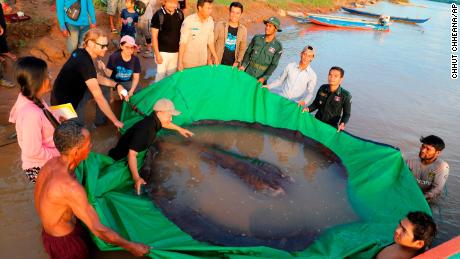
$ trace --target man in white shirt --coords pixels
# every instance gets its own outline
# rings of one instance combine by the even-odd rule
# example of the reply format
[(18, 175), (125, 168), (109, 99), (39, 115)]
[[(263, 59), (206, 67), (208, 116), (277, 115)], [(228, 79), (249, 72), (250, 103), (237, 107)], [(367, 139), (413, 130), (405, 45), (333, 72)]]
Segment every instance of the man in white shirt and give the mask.
[(420, 141), (422, 144), (417, 158), (406, 160), (407, 165), (414, 175), (427, 201), (434, 201), (441, 195), (447, 180), (449, 173), (449, 166), (446, 162), (439, 158), (441, 151), (446, 147), (442, 139), (433, 135), (425, 137), (421, 137)]
[(313, 93), (317, 82), (317, 75), (309, 64), (313, 61), (315, 54), (314, 48), (308, 45), (302, 51), (300, 55), (300, 63), (293, 62), (287, 65), (280, 77), (271, 83), (263, 86), (280, 95), (290, 100), (297, 102), (299, 106), (304, 106), (308, 104), (313, 97)]

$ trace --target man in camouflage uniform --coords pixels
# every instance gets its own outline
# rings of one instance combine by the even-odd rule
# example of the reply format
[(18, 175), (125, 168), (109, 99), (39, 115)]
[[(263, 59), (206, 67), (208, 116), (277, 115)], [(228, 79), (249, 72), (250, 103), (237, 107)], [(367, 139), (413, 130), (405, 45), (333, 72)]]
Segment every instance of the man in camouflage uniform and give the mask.
[(277, 66), (282, 53), (282, 45), (276, 38), (276, 32), (281, 32), (279, 19), (275, 17), (271, 17), (264, 21), (265, 26), (265, 35), (258, 35), (254, 36), (245, 53), (242, 63), (239, 68), (241, 70), (245, 70), (245, 72), (254, 77), (261, 83), (264, 84), (275, 70)]

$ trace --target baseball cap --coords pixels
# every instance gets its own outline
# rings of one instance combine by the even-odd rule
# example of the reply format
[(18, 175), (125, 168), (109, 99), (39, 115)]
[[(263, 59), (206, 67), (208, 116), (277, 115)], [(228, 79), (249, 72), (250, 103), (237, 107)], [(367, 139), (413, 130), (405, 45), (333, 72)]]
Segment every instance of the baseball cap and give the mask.
[(270, 18), (263, 21), (265, 25), (266, 24), (269, 23), (273, 24), (276, 28), (278, 32), (281, 32), (282, 31), (280, 27), (281, 23), (279, 19), (276, 17), (273, 16), (271, 17)]
[(138, 47), (135, 42), (135, 39), (132, 37), (128, 35), (123, 36), (120, 40), (120, 44), (125, 43), (125, 45), (131, 46)]
[(307, 45), (303, 48), (302, 52), (309, 51), (307, 50), (314, 51), (315, 50), (314, 47), (310, 46), (312, 45)]
[(180, 114), (181, 114), (181, 112), (175, 109), (175, 107), (172, 101), (168, 99), (164, 98), (163, 98), (159, 100), (154, 104), (153, 109), (155, 111), (171, 112), (172, 114), (172, 115), (176, 116)]

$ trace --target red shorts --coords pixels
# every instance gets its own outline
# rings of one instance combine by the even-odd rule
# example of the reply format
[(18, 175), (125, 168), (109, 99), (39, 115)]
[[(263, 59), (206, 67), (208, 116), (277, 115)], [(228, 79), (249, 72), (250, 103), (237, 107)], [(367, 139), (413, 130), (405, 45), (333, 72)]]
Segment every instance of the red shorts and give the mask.
[(77, 223), (73, 231), (66, 236), (56, 237), (47, 234), (43, 229), (42, 234), (42, 238), (45, 250), (49, 254), (51, 259), (85, 259), (89, 258), (88, 237), (88, 235), (84, 228), (79, 224)]

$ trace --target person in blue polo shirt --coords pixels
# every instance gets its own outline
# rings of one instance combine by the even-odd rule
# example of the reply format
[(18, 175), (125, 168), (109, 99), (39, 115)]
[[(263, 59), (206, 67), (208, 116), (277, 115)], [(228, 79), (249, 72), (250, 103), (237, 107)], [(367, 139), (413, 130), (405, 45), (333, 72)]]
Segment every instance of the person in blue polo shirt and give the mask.
[[(59, 27), (65, 37), (67, 37), (67, 49), (68, 53), (72, 53), (76, 49), (77, 49), (82, 42), (85, 34), (90, 28), (96, 28), (96, 20), (95, 11), (93, 3), (93, 0), (56, 0), (56, 9)], [(80, 1), (80, 13), (77, 19), (75, 20), (68, 16), (66, 12), (75, 2)]]

